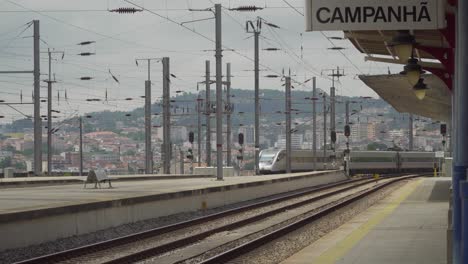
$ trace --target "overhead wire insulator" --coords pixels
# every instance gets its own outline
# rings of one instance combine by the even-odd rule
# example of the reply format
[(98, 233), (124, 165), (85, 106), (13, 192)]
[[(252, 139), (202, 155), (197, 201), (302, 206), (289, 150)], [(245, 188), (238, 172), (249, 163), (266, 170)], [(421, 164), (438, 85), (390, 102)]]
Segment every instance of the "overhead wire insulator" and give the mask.
[(93, 77), (85, 76), (84, 77), (80, 77), (80, 80), (89, 80), (93, 79)]
[(87, 52), (83, 52), (76, 55), (83, 56), (88, 56), (95, 55), (95, 53)]
[(266, 48), (262, 50), (269, 51), (278, 51), (281, 49), (277, 48)]
[(235, 11), (248, 12), (260, 10), (264, 9), (262, 7), (252, 6), (240, 6), (235, 8), (230, 8), (229, 10)]
[(78, 45), (82, 45), (83, 46), (84, 45), (88, 45), (96, 42), (94, 41), (84, 41), (77, 44)]
[(142, 12), (143, 10), (144, 9), (139, 9), (132, 7), (122, 7), (120, 8), (109, 10), (109, 12), (113, 12), (121, 14), (133, 14), (137, 12)]
[(280, 27), (274, 24), (267, 22), (264, 21), (265, 24), (269, 26), (274, 28), (278, 28), (279, 30)]

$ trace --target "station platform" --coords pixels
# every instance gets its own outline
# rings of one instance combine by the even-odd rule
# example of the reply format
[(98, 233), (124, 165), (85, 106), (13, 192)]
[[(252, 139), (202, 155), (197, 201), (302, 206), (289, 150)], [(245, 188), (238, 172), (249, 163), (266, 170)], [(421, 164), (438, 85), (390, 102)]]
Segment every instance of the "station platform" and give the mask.
[(419, 263), (430, 264), (438, 264), (447, 263), (447, 240), (446, 236), (448, 219), (450, 178), (423, 178), (412, 181), (338, 228), (284, 261), (281, 264), (319, 263), (324, 264), (332, 263), (343, 264), (396, 264), (415, 264)]
[(84, 183), (48, 186), (29, 186), (21, 188), (2, 188), (0, 195), (0, 237), (9, 237), (0, 241), (0, 250), (27, 246), (70, 236), (83, 234), (138, 221), (185, 212), (218, 207), (313, 186), (346, 180), (347, 176), (341, 171), (324, 171), (317, 172), (252, 176), (225, 177), (224, 181), (219, 181), (214, 178), (193, 178), (181, 180), (164, 180), (126, 181), (116, 182), (112, 184), (114, 188), (107, 188), (107, 184), (102, 184), (103, 189), (95, 189), (93, 185), (83, 188)]
[[(68, 184), (74, 184), (81, 183), (85, 180), (87, 176), (36, 176), (34, 177), (26, 177), (4, 178), (0, 178), (0, 188), (8, 187), (22, 187), (34, 185), (35, 186), (45, 185)], [(139, 174), (137, 175), (109, 175), (108, 177), (113, 181), (124, 181), (147, 180), (157, 180), (180, 179), (203, 178), (213, 178), (213, 175), (204, 175), (200, 174), (196, 175), (186, 174)]]

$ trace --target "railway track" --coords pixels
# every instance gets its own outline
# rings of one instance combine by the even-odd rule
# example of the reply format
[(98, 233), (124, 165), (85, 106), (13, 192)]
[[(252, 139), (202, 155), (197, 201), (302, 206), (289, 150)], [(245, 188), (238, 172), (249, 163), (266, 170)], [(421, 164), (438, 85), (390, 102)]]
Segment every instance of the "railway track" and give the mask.
[(198, 262), (198, 263), (205, 264), (226, 263), (235, 259), (243, 255), (251, 252), (263, 246), (268, 243), (280, 238), (325, 216), (337, 210), (345, 207), (354, 202), (366, 197), (375, 192), (396, 182), (422, 176), (420, 175), (411, 175), (393, 179), (375, 186), (364, 191), (356, 193), (355, 195), (351, 195), (345, 199), (342, 200), (332, 206), (324, 206), (320, 208), (314, 213), (300, 220), (268, 233), (255, 239), (249, 241), (229, 250), (223, 252), (212, 257)]
[[(102, 242), (22, 261), (17, 263), (133, 263), (164, 254), (168, 254), (181, 248), (188, 247), (213, 235), (238, 229), (264, 221), (277, 215), (309, 205), (323, 200), (332, 197), (361, 188), (358, 195), (350, 195), (354, 198), (341, 197), (341, 202), (337, 206), (354, 201), (359, 197), (367, 195), (392, 183), (408, 177), (387, 179), (385, 183), (370, 187), (368, 185), (375, 185), (375, 181), (371, 179), (362, 179), (343, 182), (316, 188), (312, 188), (280, 197), (233, 209), (170, 225)], [(263, 236), (249, 242), (204, 261), (208, 263), (221, 263), (235, 255), (250, 248), (256, 248), (270, 237), (274, 237), (281, 233), (271, 232), (271, 236)], [(286, 225), (277, 230), (282, 230), (287, 227), (284, 232), (300, 226), (303, 221)], [(326, 214), (330, 210), (337, 210), (331, 208), (320, 210), (316, 217)], [(308, 221), (312, 221), (313, 217), (307, 217)]]

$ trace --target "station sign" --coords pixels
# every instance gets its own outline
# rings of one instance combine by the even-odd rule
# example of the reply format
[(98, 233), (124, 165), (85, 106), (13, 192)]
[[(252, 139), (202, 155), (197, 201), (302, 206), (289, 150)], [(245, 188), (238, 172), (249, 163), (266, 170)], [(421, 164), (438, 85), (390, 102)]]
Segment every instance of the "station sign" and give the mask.
[(305, 8), (306, 18), (306, 31), (319, 31), (336, 30), (343, 31), (347, 30), (351, 31), (370, 30), (432, 30), (446, 27), (445, 18), (445, 0), (306, 0)]

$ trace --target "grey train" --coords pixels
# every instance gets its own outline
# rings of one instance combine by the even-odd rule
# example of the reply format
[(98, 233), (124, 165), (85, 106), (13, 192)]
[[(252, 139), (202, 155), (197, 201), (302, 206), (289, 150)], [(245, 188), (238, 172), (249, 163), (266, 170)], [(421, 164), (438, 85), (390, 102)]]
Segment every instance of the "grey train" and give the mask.
[[(361, 173), (392, 173), (418, 171), (431, 171), (436, 163), (435, 152), (411, 152), (389, 151), (351, 151), (348, 163), (350, 175)], [(286, 150), (270, 149), (260, 151), (259, 169), (262, 174), (278, 173), (285, 172), (286, 162), (285, 156)], [(329, 151), (324, 155), (323, 151), (317, 151), (317, 158), (315, 161), (316, 170), (326, 170), (341, 169), (345, 167), (345, 160), (342, 152), (338, 152), (334, 153)], [(293, 150), (291, 157), (291, 170), (294, 172), (309, 171), (314, 170), (314, 158), (312, 150)]]

